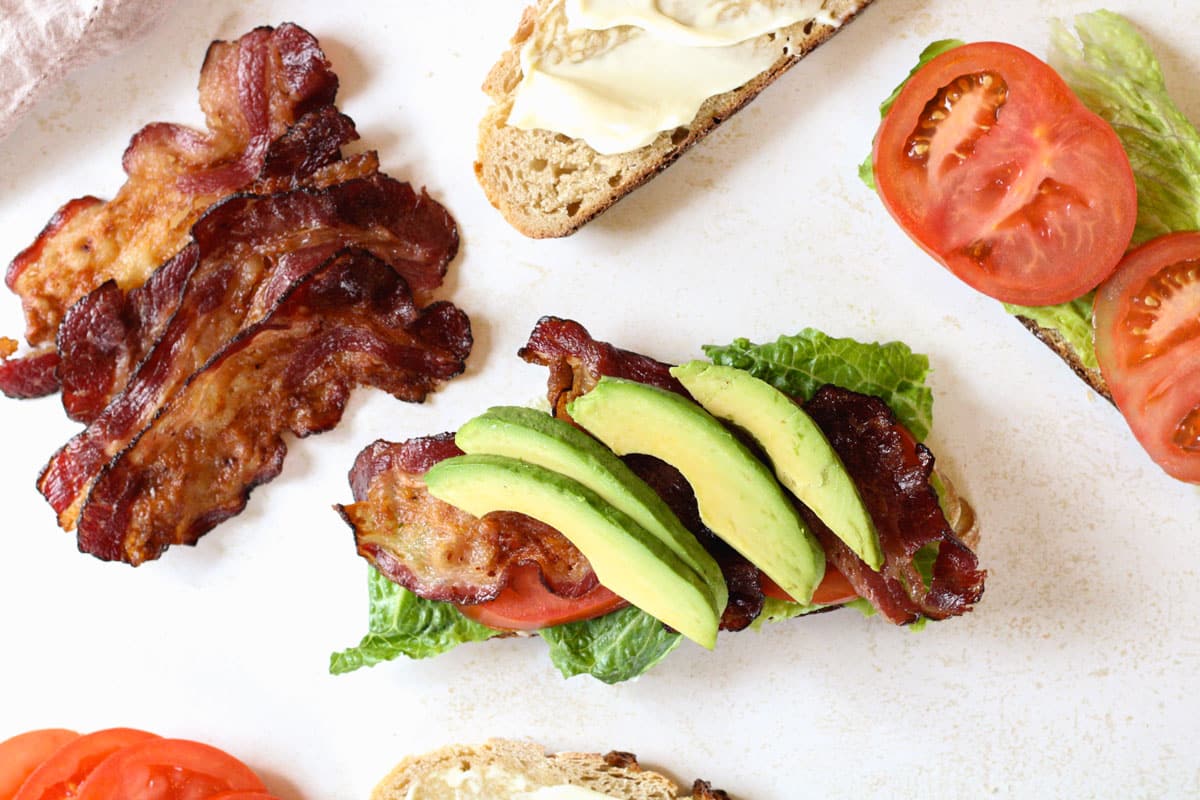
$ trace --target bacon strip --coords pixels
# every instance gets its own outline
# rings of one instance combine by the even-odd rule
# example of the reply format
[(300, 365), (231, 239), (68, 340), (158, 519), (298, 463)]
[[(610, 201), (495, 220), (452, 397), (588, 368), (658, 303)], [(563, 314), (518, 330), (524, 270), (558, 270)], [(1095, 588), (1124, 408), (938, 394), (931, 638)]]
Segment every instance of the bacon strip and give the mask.
[[(213, 42), (201, 71), (199, 93), (209, 129), (203, 133), (165, 122), (148, 125), (133, 137), (121, 161), (129, 178), (113, 200), (106, 202), (90, 196), (68, 202), (54, 216), (35, 241), (11, 262), (6, 275), (6, 285), (21, 297), (26, 319), (26, 339), (33, 348), (48, 349), (68, 308), (84, 294), (112, 279), (124, 290), (143, 284), (151, 272), (185, 245), (191, 224), (215, 201), (253, 183), (268, 162), (271, 146), (307, 113), (317, 113), (334, 102), (338, 81), (314, 38), (300, 27), (287, 23), (276, 29), (258, 28), (235, 42)], [(331, 160), (328, 153), (318, 152), (299, 168), (316, 170)], [(0, 390), (19, 395), (21, 384), (0, 374)], [(340, 124), (345, 142), (344, 122), (320, 116), (329, 134)], [(279, 165), (264, 186), (267, 191), (279, 189)], [(43, 379), (48, 394), (56, 387)]]
[(251, 489), (279, 474), (286, 449), (283, 432), (303, 436), (329, 429), (338, 422), (354, 385), (374, 385), (404, 400), (419, 401), (436, 386), (461, 372), (471, 344), (469, 322), (462, 312), (444, 301), (419, 310), (403, 278), (388, 265), (363, 250), (340, 251), (318, 270), (303, 276), (279, 296), (276, 304), (262, 320), (246, 328), (188, 381), (137, 436), (101, 469), (82, 504), (76, 527), (79, 549), (106, 560), (120, 560), (135, 565), (157, 557), (171, 544), (194, 544), (207, 530), (243, 509)]
[(270, 314), (284, 292), (339, 250), (352, 245), (379, 256), (403, 278), (426, 291), (439, 283), (458, 246), (456, 225), (442, 206), (383, 174), (317, 191), (302, 189), (267, 197), (235, 196), (214, 207), (194, 226), (192, 243), (141, 286), (126, 295), (110, 281), (72, 307), (59, 335), (65, 404), (77, 418), (95, 415), (88, 426), (50, 460), (39, 481), (39, 488), (58, 514), (61, 527), (71, 529), (89, 483), (108, 460), (122, 450), (195, 372), (246, 327)]
[(422, 475), (437, 462), (462, 453), (454, 444), (452, 432), (394, 444), (379, 440), (360, 453), (349, 476), (357, 503), (335, 507), (354, 531), (358, 552), (388, 578), (424, 598), (470, 604), (493, 600), (508, 583), (514, 570), (521, 565), (537, 565), (548, 589), (564, 597), (578, 597), (597, 586), (597, 580), (584, 556), (559, 531), (520, 513), (496, 512), (479, 519), (428, 495)]
[[(982, 595), (986, 572), (979, 569), (976, 555), (958, 538), (945, 516), (930, 482), (935, 458), (925, 446), (916, 442), (880, 399), (825, 385), (804, 406), (835, 448), (859, 489), (878, 530), (886, 561), (880, 572), (873, 571), (807, 509), (801, 509), (832, 562), (858, 592), (894, 624), (914, 623), (922, 615), (937, 620), (967, 612)], [(929, 588), (913, 562), (917, 552), (930, 543), (939, 545)]]
[[(142, 285), (126, 294), (110, 281), (73, 305), (62, 325), (58, 339), (64, 406), (73, 419), (91, 423), (124, 385), (152, 347), (165, 333), (168, 323), (181, 335), (194, 320), (174, 320), (186, 292), (201, 293), (190, 315), (206, 314), (205, 328), (189, 331), (210, 343), (192, 354), (195, 367), (214, 352), (213, 347), (233, 335), (246, 321), (262, 316), (280, 290), (345, 246), (366, 248), (389, 263), (405, 278), (421, 302), (440, 284), (458, 248), (457, 226), (446, 210), (423, 192), (418, 196), (409, 185), (378, 174), (316, 190), (305, 189), (264, 197), (242, 195), (231, 197), (209, 210), (193, 228), (193, 242)], [(208, 315), (207, 309), (223, 308), (219, 315)]]

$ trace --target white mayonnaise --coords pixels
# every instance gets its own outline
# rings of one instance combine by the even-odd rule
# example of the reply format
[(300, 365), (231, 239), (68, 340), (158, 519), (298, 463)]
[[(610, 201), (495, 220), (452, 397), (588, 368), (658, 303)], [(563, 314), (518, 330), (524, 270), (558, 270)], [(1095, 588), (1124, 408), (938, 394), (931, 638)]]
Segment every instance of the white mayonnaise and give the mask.
[(834, 26), (840, 23), (822, 10), (824, 0), (559, 0), (540, 15), (520, 55), (523, 75), (507, 123), (521, 129), (547, 129), (585, 140), (596, 151), (606, 154), (626, 152), (648, 144), (662, 131), (689, 124), (706, 98), (737, 88), (771, 66), (790, 46), (785, 38), (764, 35), (807, 19)]

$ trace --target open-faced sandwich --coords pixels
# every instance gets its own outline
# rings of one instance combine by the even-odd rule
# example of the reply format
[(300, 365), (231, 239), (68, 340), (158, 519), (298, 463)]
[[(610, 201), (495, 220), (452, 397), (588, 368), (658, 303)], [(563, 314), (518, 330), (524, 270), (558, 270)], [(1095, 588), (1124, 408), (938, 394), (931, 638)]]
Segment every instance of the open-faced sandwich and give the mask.
[(872, 0), (754, 0), (736, 3), (632, 2), (628, 0), (543, 0), (525, 11), (511, 46), (488, 75), (484, 88), (494, 103), (480, 123), (476, 173), (488, 199), (519, 232), (537, 238), (567, 236), (674, 162), (681, 154), (753, 99), (785, 71), (851, 21)]
[(888, 211), (920, 246), (968, 284), (999, 300), (1099, 393), (1115, 402), (1146, 452), (1169, 474), (1184, 481), (1200, 482), (1200, 194), (1200, 134), (1172, 102), (1153, 52), (1129, 22), (1108, 11), (1078, 16), (1072, 29), (1057, 23), (1048, 64), (1011, 44), (943, 40), (928, 47), (910, 76), (882, 106), (883, 119), (863, 174), (877, 189)]
[(727, 347), (706, 347), (709, 360), (673, 366), (596, 340), (577, 322), (549, 317), (538, 322), (520, 356), (549, 369), (549, 412), (517, 407), (496, 407), (449, 433), (397, 443), (376, 442), (360, 454), (350, 475), (356, 503), (338, 508), (354, 531), (358, 552), (371, 562), (371, 631), (358, 647), (333, 656), (332, 669), (341, 672), (389, 658), (432, 656), (464, 642), (534, 630), (549, 642), (553, 660), (565, 675), (586, 673), (612, 683), (644, 673), (686, 638), (712, 649), (719, 629), (732, 631), (849, 603), (901, 626), (967, 613), (982, 594), (985, 575), (968, 543), (975, 538), (974, 514), (933, 468), (933, 454), (920, 442), (930, 430), (932, 398), (924, 383), (928, 362), (901, 344), (862, 344), (809, 330), (764, 346), (739, 340)]

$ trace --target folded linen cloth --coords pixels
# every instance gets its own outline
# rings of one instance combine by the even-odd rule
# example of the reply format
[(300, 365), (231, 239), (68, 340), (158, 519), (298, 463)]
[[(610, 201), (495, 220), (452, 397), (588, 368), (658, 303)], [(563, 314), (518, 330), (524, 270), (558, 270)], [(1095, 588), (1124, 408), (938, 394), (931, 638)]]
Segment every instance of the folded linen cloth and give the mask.
[(72, 70), (91, 63), (116, 51), (150, 29), (174, 0), (0, 0), (0, 139), (10, 132), (21, 115), (31, 107), (36, 98)]

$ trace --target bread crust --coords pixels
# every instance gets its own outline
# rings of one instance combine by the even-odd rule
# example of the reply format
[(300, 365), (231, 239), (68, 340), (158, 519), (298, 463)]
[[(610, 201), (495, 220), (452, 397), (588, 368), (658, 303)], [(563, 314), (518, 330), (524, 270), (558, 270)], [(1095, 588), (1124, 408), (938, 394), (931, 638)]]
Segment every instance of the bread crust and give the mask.
[(1027, 317), (1016, 315), (1017, 320), (1035, 336), (1054, 352), (1086, 383), (1099, 394), (1110, 402), (1114, 402), (1111, 393), (1102, 374), (1098, 368), (1091, 368), (1083, 364), (1074, 348), (1058, 331), (1040, 325), (1035, 321)]
[(505, 124), (521, 74), (519, 52), (533, 29), (535, 19), (557, 0), (540, 0), (539, 5), (525, 10), (510, 46), (487, 76), (482, 89), (495, 101), (480, 123), (475, 173), (490, 203), (521, 233), (532, 238), (566, 237), (675, 162), (685, 152), (749, 102), (797, 62), (852, 21), (873, 0), (828, 0), (824, 9), (843, 22), (837, 27), (807, 21), (780, 30), (778, 35), (791, 37), (789, 52), (742, 87), (708, 98), (688, 126), (660, 133), (652, 143), (627, 153), (602, 156), (581, 140), (544, 130), (521, 130)]
[[(404, 800), (413, 787), (448, 770), (472, 768), (499, 769), (522, 776), (528, 789), (569, 783), (629, 800), (686, 800), (676, 783), (659, 773), (643, 768), (632, 753), (613, 751), (606, 754), (566, 752), (547, 754), (541, 746), (531, 742), (499, 739), (492, 739), (480, 745), (453, 744), (423, 755), (406, 757), (373, 790), (370, 800)], [(729, 800), (728, 795), (698, 780), (693, 788), (693, 800)], [(446, 800), (460, 796), (456, 793), (446, 793)]]

